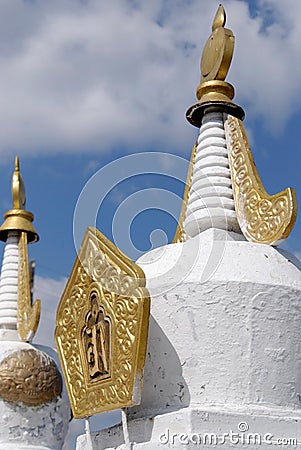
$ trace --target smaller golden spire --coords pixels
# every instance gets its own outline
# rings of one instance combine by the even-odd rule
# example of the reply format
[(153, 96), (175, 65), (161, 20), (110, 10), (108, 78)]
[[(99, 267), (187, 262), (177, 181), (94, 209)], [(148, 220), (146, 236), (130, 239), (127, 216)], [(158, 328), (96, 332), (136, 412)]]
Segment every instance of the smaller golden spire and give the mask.
[(4, 216), (5, 220), (0, 229), (0, 240), (6, 241), (8, 231), (22, 231), (27, 232), (28, 242), (34, 242), (38, 241), (39, 237), (32, 223), (34, 218), (33, 214), (25, 209), (26, 203), (25, 186), (20, 171), (19, 159), (16, 155), (15, 162), (15, 169), (12, 178), (12, 191), (13, 209), (6, 212)]
[(15, 168), (12, 178), (12, 189), (13, 209), (6, 212), (4, 216), (5, 220), (0, 229), (0, 240), (6, 241), (9, 235), (18, 236), (18, 307), (17, 326), (19, 337), (21, 341), (30, 342), (35, 334), (39, 323), (40, 315), (40, 300), (32, 301), (32, 283), (28, 258), (28, 242), (35, 242), (39, 239), (38, 235), (32, 223), (34, 217), (31, 212), (25, 210), (26, 200), (24, 183), (20, 171), (19, 159), (16, 155), (15, 162)]
[(24, 183), (21, 175), (20, 170), (19, 159), (18, 154), (15, 159), (15, 168), (12, 179), (12, 188), (13, 204), (13, 208), (16, 209), (25, 209), (26, 202), (25, 189)]

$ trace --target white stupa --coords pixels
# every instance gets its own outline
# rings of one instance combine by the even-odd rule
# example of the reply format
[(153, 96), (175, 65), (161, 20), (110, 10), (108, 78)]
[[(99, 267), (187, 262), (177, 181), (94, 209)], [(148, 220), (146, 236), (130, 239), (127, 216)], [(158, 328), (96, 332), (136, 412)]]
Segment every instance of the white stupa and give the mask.
[(5, 222), (0, 228), (0, 239), (6, 242), (2, 266), (0, 285), (0, 450), (58, 450), (62, 448), (67, 431), (70, 417), (70, 408), (68, 398), (64, 389), (61, 375), (56, 362), (56, 354), (54, 350), (48, 347), (31, 344), (39, 322), (40, 312), (40, 303), (39, 299), (32, 305), (32, 295), (33, 271), (28, 262), (27, 243), (38, 241), (38, 236), (32, 224), (33, 215), (25, 209), (25, 193), (24, 184), (19, 169), (19, 162), (17, 157), (12, 181), (13, 209), (5, 213)]
[[(188, 121), (200, 128), (197, 144), (193, 151), (181, 217), (174, 243), (151, 251), (136, 262), (144, 270), (151, 299), (151, 316), (141, 404), (128, 411), (128, 427), (130, 444), (125, 445), (121, 425), (92, 434), (92, 446), (94, 450), (119, 448), (146, 449), (152, 450), (161, 448), (188, 449), (236, 448), (269, 449), (275, 444), (280, 448), (296, 448), (296, 442), (301, 443), (301, 280), (300, 263), (291, 255), (276, 248), (277, 244), (287, 237), (293, 226), (296, 215), (296, 203), (293, 189), (288, 189), (270, 197), (262, 186), (254, 164), (242, 123), (244, 111), (232, 102), (235, 89), (225, 81), (233, 53), (234, 39), (232, 31), (225, 29), (225, 11), (220, 7), (213, 22), (212, 33), (204, 50), (201, 66), (202, 78), (197, 93), (199, 101), (187, 113)], [(92, 448), (84, 436), (80, 436), (77, 445), (78, 450)]]

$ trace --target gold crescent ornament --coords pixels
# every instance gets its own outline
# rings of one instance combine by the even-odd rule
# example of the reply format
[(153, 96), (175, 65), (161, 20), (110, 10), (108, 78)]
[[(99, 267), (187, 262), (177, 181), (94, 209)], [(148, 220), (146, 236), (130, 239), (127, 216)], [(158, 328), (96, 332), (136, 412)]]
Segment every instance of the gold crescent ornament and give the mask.
[(230, 67), (231, 62), (234, 50), (234, 36), (231, 30), (224, 28), (226, 21), (226, 16), (225, 11), (222, 5), (220, 4), (212, 24), (212, 32), (204, 48), (201, 60), (201, 83), (213, 80), (225, 80)]

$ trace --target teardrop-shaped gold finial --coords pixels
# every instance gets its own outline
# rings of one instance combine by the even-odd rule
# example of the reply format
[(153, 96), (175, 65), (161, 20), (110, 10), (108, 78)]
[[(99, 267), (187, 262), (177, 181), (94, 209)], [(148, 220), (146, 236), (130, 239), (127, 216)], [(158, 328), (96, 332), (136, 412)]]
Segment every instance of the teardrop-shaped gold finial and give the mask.
[(15, 171), (18, 172), (19, 172), (19, 159), (18, 155), (16, 155), (15, 160)]
[(12, 186), (13, 208), (16, 209), (24, 209), (26, 204), (25, 188), (23, 180), (20, 171), (19, 158), (20, 157), (16, 156), (15, 161), (15, 168), (12, 179)]
[(226, 22), (226, 15), (225, 10), (222, 4), (220, 4), (217, 11), (213, 21), (212, 27), (212, 31), (214, 31), (216, 29), (224, 26)]

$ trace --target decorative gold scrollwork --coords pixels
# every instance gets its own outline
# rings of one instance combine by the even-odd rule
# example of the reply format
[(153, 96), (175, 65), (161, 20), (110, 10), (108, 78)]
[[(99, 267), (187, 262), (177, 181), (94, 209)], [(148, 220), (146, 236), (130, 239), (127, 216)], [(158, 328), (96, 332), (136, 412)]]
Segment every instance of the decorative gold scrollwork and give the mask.
[(295, 192), (293, 188), (288, 188), (277, 194), (271, 196), (267, 194), (262, 184), (254, 162), (242, 121), (234, 117), (229, 115), (225, 123), (225, 127), (229, 158), (237, 217), (241, 229), (245, 237), (250, 241), (265, 244), (276, 245), (288, 237), (295, 223), (297, 211), (297, 205)]
[(79, 418), (102, 412), (138, 404), (140, 399), (147, 341), (150, 301), (148, 292), (145, 286), (145, 276), (141, 268), (128, 258), (123, 253), (95, 228), (89, 227), (86, 232), (77, 258), (58, 307), (55, 337), (74, 417)]

